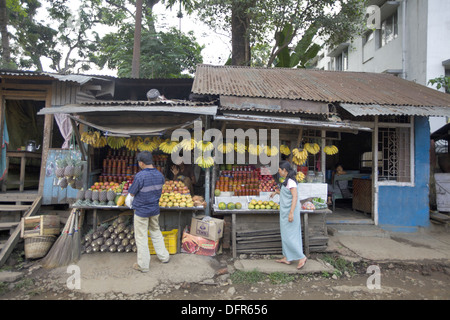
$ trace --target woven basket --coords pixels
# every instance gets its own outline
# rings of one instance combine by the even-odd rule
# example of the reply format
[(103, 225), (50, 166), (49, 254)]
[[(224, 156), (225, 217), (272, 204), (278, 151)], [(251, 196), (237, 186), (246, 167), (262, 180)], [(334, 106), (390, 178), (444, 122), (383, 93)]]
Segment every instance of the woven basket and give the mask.
[(27, 259), (35, 259), (44, 257), (47, 253), (53, 244), (56, 239), (56, 236), (35, 236), (33, 237), (25, 238), (25, 242), (24, 247), (25, 251), (25, 255)]

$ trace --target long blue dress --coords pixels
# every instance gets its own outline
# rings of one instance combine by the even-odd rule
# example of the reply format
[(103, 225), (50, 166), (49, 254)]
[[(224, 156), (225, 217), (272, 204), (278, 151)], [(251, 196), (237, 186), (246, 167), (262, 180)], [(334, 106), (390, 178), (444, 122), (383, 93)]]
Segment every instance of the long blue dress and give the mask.
[(291, 261), (303, 259), (304, 257), (301, 230), (300, 207), (300, 202), (299, 200), (294, 212), (294, 221), (289, 223), (288, 218), (292, 201), (292, 195), (290, 189), (282, 185), (280, 192), (280, 228), (282, 244), (282, 252), (287, 261)]

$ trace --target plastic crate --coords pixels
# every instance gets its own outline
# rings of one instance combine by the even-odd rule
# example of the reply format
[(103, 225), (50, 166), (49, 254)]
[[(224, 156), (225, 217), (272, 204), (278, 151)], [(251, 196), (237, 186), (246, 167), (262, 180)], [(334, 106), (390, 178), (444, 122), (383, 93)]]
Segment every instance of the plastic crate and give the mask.
[[(176, 254), (177, 252), (178, 229), (174, 229), (170, 231), (162, 231), (162, 234), (164, 238), (164, 242), (169, 254)], [(148, 240), (150, 254), (156, 254), (151, 238), (149, 235)]]

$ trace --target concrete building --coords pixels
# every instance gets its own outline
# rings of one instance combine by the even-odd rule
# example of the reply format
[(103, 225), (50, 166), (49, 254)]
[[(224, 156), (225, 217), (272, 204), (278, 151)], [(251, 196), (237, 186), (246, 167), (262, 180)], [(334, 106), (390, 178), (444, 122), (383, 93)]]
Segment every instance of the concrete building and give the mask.
[[(403, 0), (399, 1), (371, 0), (369, 4), (373, 10), (371, 16), (367, 19), (368, 25), (372, 25), (365, 33), (351, 42), (341, 44), (333, 48), (326, 48), (319, 55), (313, 67), (324, 70), (349, 71), (385, 73), (390, 73), (419, 84), (429, 86), (428, 81), (441, 76), (450, 76), (450, 0)], [(430, 117), (430, 131), (433, 132), (445, 124), (449, 120), (445, 117)]]

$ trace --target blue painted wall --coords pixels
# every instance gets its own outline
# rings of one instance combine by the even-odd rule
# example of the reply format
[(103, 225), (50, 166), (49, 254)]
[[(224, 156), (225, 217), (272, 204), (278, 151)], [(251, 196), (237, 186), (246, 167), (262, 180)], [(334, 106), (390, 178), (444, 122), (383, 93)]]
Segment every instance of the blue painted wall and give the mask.
[(402, 232), (413, 232), (417, 231), (419, 227), (428, 227), (430, 223), (429, 220), (429, 182), (430, 162), (429, 158), (430, 142), (430, 131), (428, 117), (415, 117), (415, 127), (414, 131), (415, 139), (415, 183), (414, 187), (379, 186), (378, 215), (378, 220), (379, 226), (386, 230)]

